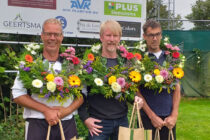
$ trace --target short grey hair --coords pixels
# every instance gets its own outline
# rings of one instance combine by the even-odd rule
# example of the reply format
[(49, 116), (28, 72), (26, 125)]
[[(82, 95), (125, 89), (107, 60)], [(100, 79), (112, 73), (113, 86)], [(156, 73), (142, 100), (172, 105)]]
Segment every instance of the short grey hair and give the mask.
[(49, 23), (56, 24), (58, 24), (61, 28), (61, 30), (63, 33), (62, 28), (62, 24), (61, 23), (58, 19), (52, 18), (45, 20), (42, 26), (42, 32), (44, 32), (44, 26)]

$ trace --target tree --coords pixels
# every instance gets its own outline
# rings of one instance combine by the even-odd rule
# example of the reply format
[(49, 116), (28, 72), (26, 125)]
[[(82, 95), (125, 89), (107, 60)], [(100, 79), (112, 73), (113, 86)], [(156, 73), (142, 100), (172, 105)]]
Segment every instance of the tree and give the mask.
[[(169, 15), (169, 13), (167, 9), (167, 5), (164, 5), (162, 1), (163, 0), (160, 0), (159, 7), (160, 7), (160, 11), (159, 13), (160, 17), (159, 18), (161, 19), (166, 19), (164, 20), (160, 20), (160, 24), (161, 24), (163, 30), (169, 29), (172, 30), (178, 30), (183, 29), (182, 24), (183, 26), (183, 22), (178, 20), (182, 19), (181, 18), (181, 16), (179, 15), (176, 16), (172, 14)], [(156, 19), (158, 18), (155, 14), (155, 10), (157, 10), (157, 8), (155, 6), (155, 1), (153, 0), (147, 0), (147, 19), (156, 18)], [(166, 20), (168, 19), (172, 19), (175, 21), (170, 20)]]
[[(192, 6), (192, 13), (186, 16), (187, 19), (192, 20), (210, 20), (210, 0), (204, 0), (206, 1), (199, 0), (197, 1), (196, 1), (195, 5)], [(194, 28), (192, 29), (197, 30), (205, 30), (210, 29), (210, 21), (206, 22), (208, 21), (203, 22), (205, 21), (192, 21), (194, 24)]]

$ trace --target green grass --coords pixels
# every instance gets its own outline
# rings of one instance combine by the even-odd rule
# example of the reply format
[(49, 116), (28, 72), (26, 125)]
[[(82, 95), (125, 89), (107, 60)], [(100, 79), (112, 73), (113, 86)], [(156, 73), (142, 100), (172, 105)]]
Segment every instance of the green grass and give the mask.
[(179, 114), (177, 124), (177, 140), (210, 140), (210, 99), (208, 98), (202, 98), (198, 99), (194, 98), (182, 98), (180, 105), (179, 112)]

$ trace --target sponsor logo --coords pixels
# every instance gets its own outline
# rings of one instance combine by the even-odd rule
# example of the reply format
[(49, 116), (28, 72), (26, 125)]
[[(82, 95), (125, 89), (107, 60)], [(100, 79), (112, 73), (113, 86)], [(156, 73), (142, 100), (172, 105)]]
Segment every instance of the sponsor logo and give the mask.
[(122, 37), (135, 37), (139, 38), (141, 35), (141, 22), (130, 22), (122, 21), (118, 21), (122, 28)]
[(73, 0), (69, 1), (71, 2), (71, 8), (81, 9), (85, 9), (89, 10), (90, 8), (89, 7), (91, 3), (91, 0), (82, 0), (82, 2), (81, 2), (78, 0)]
[(3, 21), (3, 26), (8, 28), (23, 29), (41, 29), (41, 27), (40, 23), (25, 21), (23, 19), (20, 14), (17, 14), (15, 18), (13, 20), (9, 20)]
[(61, 16), (57, 16), (56, 19), (57, 19), (61, 22), (62, 26), (63, 31), (65, 29), (67, 25), (67, 21), (65, 17)]
[(142, 5), (141, 4), (127, 3), (118, 2), (104, 1), (104, 14), (106, 15), (119, 16), (134, 17), (139, 17), (143, 16), (141, 14)]
[(77, 28), (79, 32), (84, 33), (88, 33), (99, 34), (100, 25), (100, 21), (90, 20), (86, 20), (80, 19), (78, 22), (78, 28)]
[(63, 8), (62, 11), (65, 12), (70, 12), (74, 13), (87, 14), (97, 15), (98, 13), (98, 11), (91, 10), (91, 0), (69, 0), (69, 4), (71, 5), (66, 5), (69, 7), (67, 8)]

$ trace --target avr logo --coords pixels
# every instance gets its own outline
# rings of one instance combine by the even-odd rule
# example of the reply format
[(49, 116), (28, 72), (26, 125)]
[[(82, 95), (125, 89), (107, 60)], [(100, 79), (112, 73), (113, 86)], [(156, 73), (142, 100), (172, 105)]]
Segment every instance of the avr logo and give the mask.
[(81, 9), (85, 9), (89, 10), (90, 8), (89, 7), (91, 4), (91, 0), (81, 0), (83, 1), (79, 0), (71, 0), (71, 8)]

